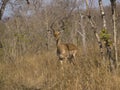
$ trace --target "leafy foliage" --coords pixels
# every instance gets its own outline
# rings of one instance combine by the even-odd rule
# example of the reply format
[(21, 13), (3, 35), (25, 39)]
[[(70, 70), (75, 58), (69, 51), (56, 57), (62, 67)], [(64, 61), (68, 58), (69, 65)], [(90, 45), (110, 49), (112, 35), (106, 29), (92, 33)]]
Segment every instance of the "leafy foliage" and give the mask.
[(103, 41), (109, 40), (111, 35), (109, 34), (108, 33), (106, 29), (102, 29), (104, 30), (101, 30), (100, 36), (101, 40), (105, 40)]
[(100, 39), (105, 42), (105, 44), (109, 46), (110, 45), (112, 44), (111, 38), (111, 34), (108, 33), (106, 29), (102, 29), (100, 33)]

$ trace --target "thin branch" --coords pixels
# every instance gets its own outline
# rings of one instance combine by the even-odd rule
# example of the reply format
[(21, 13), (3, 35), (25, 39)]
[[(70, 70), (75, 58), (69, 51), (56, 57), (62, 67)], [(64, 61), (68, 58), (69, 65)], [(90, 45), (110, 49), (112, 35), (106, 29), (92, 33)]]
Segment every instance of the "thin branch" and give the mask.
[(27, 4), (30, 4), (29, 0), (26, 0)]

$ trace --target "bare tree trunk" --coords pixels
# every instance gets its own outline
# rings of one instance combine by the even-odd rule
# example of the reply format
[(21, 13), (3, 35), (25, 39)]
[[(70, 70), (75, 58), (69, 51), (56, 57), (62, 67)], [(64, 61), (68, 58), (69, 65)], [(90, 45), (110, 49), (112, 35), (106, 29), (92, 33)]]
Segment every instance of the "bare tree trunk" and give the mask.
[(97, 30), (96, 25), (96, 24), (90, 15), (88, 17), (90, 25), (91, 23), (92, 28), (97, 40), (100, 50), (101, 55), (104, 59), (103, 54), (103, 46), (101, 41), (99, 35), (96, 30)]
[(106, 24), (105, 13), (103, 7), (102, 0), (99, 0), (99, 4), (101, 16), (103, 20), (103, 27), (106, 31), (107, 27)]
[(87, 48), (86, 43), (86, 38), (85, 25), (82, 23), (84, 22), (83, 19), (84, 16), (82, 14), (80, 15), (81, 19), (80, 24), (82, 31), (82, 36), (83, 48), (83, 49), (85, 56), (87, 51), (86, 52)]
[(45, 9), (45, 23), (47, 32), (46, 35), (47, 39), (46, 46), (48, 51), (50, 48), (50, 43), (51, 39), (50, 34), (51, 33), (49, 29), (49, 22), (48, 13), (46, 12), (50, 12), (46, 10), (48, 9)]
[(79, 43), (78, 42), (79, 40), (78, 35), (78, 31), (77, 33), (79, 26), (78, 21), (75, 21), (75, 32), (74, 30), (75, 33), (74, 38), (75, 38), (74, 42), (78, 47)]
[[(107, 30), (106, 22), (104, 9), (103, 7), (102, 0), (97, 1), (99, 2), (99, 6), (101, 15), (102, 21), (103, 19), (103, 29)], [(103, 57), (105, 61), (105, 47), (104, 42), (102, 46), (104, 46), (103, 48), (104, 52), (103, 50)]]
[(114, 52), (115, 57), (116, 69), (118, 66), (118, 56), (117, 43), (117, 35), (116, 22), (116, 0), (109, 0), (111, 1), (111, 5), (112, 15), (113, 22), (114, 36), (114, 51), (115, 53)]
[[(91, 25), (94, 33), (96, 37), (97, 41), (99, 45), (101, 56), (103, 56), (103, 47), (102, 43), (98, 34), (96, 30), (97, 29), (96, 24), (92, 18), (92, 15), (91, 17), (89, 7), (88, 0), (86, 0), (86, 5), (87, 11), (88, 21)], [(104, 58), (105, 57), (103, 57), (103, 58)]]
[[(103, 7), (102, 0), (98, 0), (100, 10), (102, 21), (103, 19), (103, 29), (107, 30), (106, 24), (105, 13)], [(103, 48), (103, 58), (105, 61), (105, 47), (104, 43), (102, 44)]]
[[(2, 17), (4, 13), (6, 6), (9, 0), (1, 0), (1, 4), (2, 2), (0, 9), (0, 20), (2, 20)], [(2, 40), (0, 36), (0, 43), (2, 45), (0, 45), (2, 49), (4, 47), (2, 43)], [(4, 25), (0, 23), (2, 27), (4, 27), (2, 25)], [(4, 30), (6, 29), (1, 29)], [(2, 32), (1, 34), (3, 34)], [(1, 30), (0, 29), (0, 31), (1, 31)]]
[[(108, 41), (109, 41), (109, 39), (108, 37), (105, 41), (103, 38), (103, 43), (104, 49), (103, 54), (105, 58), (105, 53), (106, 53), (109, 59), (110, 65), (110, 69), (113, 70), (114, 68), (114, 61), (111, 54), (111, 48)], [(105, 30), (105, 32), (107, 31), (106, 21), (105, 17), (105, 13), (104, 10), (102, 0), (97, 1), (99, 2), (100, 11), (102, 20), (103, 20), (103, 30)], [(104, 33), (106, 34), (107, 34), (107, 33)]]
[(51, 43), (50, 45), (51, 41), (51, 32), (48, 28), (47, 30), (47, 40), (46, 47), (47, 45), (47, 50), (50, 50), (50, 47)]
[(2, 3), (0, 10), (0, 20), (1, 20), (6, 6), (8, 1), (10, 0), (3, 0), (1, 1)]
[(0, 22), (0, 48), (1, 48), (5, 47), (3, 45), (3, 39), (6, 28), (7, 30), (6, 24), (1, 21)]

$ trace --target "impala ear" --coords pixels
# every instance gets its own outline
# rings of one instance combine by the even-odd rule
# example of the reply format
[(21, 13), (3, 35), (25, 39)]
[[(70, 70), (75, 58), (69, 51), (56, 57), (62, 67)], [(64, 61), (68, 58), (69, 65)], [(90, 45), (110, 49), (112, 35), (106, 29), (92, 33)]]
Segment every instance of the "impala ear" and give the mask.
[(63, 30), (59, 30), (60, 33), (63, 33), (65, 31)]
[(59, 36), (61, 33), (61, 31), (56, 32), (58, 33)]

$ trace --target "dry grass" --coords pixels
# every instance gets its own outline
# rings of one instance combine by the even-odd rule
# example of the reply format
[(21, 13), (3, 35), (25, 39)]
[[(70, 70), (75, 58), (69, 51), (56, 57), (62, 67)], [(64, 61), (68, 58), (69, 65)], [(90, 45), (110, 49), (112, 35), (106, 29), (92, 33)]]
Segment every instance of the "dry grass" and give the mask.
[(63, 68), (65, 69), (61, 69), (60, 63), (57, 60), (57, 58), (55, 54), (55, 51), (42, 52), (42, 54), (40, 53), (37, 55), (30, 55), (30, 54), (22, 56), (23, 57), (17, 58), (20, 60), (16, 60), (13, 62), (8, 62), (1, 61), (0, 64), (0, 90), (120, 90), (120, 76), (112, 74), (107, 67), (107, 63), (103, 65), (101, 60), (95, 52), (94, 49), (92, 52), (90, 49), (91, 54), (86, 57), (82, 55), (80, 55), (81, 53), (80, 51), (79, 54), (76, 60), (76, 64), (75, 66), (69, 63), (64, 63)]
[[(83, 55), (82, 50), (81, 43), (82, 45), (81, 38), (79, 41), (78, 46), (80, 49), (77, 56), (76, 61), (76, 65), (73, 65), (69, 63), (64, 63), (63, 68), (61, 70), (61, 66), (57, 59), (56, 54), (55, 47), (55, 43), (54, 38), (53, 40), (51, 36), (50, 43), (50, 50), (47, 51), (46, 46), (47, 38), (46, 36), (45, 25), (43, 25), (45, 20), (44, 19), (42, 23), (42, 18), (36, 17), (36, 20), (35, 18), (24, 21), (26, 19), (22, 18), (19, 18), (14, 20), (7, 23), (7, 28), (3, 37), (3, 40), (4, 48), (0, 50), (0, 90), (120, 90), (120, 72), (117, 72), (117, 74), (113, 74), (109, 69), (109, 64), (107, 59), (105, 64), (102, 59), (101, 59), (98, 48), (98, 42), (96, 45), (96, 42), (93, 36), (93, 43), (90, 37), (87, 43), (88, 47), (87, 56)], [(66, 34), (68, 34), (67, 32), (63, 37), (64, 38), (62, 39), (67, 38), (69, 39)], [(89, 30), (89, 33), (91, 33), (91, 30)], [(120, 55), (120, 50), (118, 54)]]

